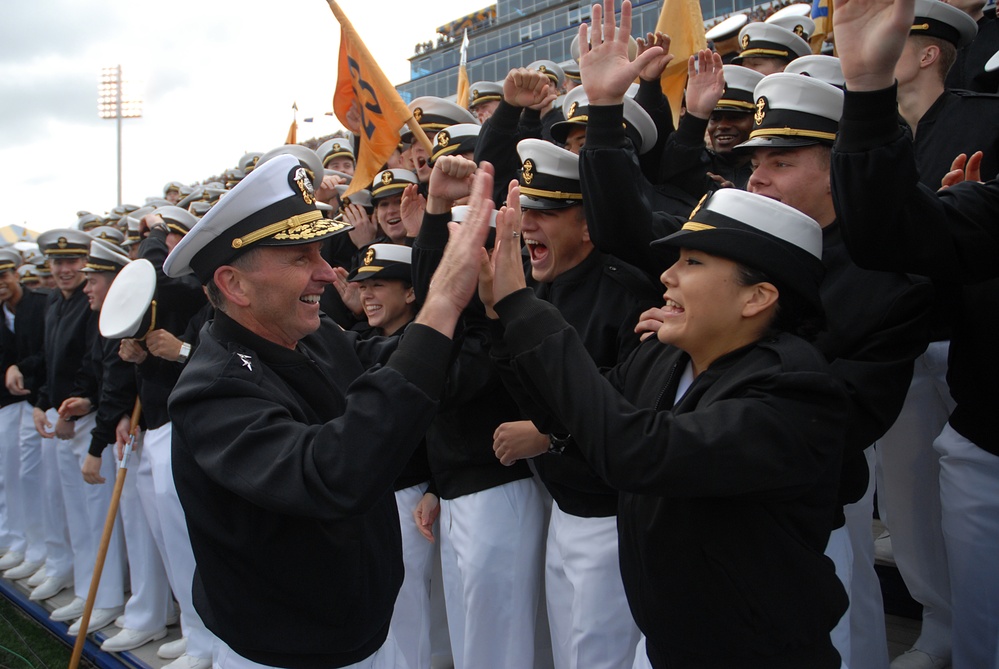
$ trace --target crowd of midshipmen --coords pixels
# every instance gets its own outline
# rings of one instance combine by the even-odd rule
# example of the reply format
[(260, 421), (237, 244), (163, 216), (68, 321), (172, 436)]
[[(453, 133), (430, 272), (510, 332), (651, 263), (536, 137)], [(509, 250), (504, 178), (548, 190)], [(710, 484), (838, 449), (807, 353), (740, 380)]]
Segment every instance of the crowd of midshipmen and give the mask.
[[(0, 250), (4, 387), (0, 391), (0, 567), (41, 602), (69, 588), (75, 598), (50, 614), (55, 621), (78, 622), (83, 610), (113, 481), (136, 398), (141, 399), (140, 433), (89, 628), (122, 627), (104, 642), (104, 651), (124, 651), (162, 638), (179, 617), (184, 637), (158, 649), (173, 669), (203, 669), (211, 664), (212, 638), (192, 604), (191, 585), (196, 565), (171, 474), (169, 394), (212, 312), (197, 279), (168, 277), (161, 268), (168, 253), (208, 210), (246, 175), (275, 156), (290, 152), (308, 170), (323, 214), (344, 227), (323, 249), (338, 278), (322, 297), (323, 310), (342, 326), (371, 336), (397, 336), (416, 314), (433, 272), (424, 264), (447, 242), (449, 221), (461, 221), (471, 170), (483, 160), (494, 165), (497, 206), (504, 202), (511, 179), (521, 187), (527, 284), (575, 327), (595, 364), (610, 368), (627, 356), (661, 319), (663, 262), (648, 243), (681, 228), (708, 193), (735, 187), (783, 201), (823, 226), (823, 322), (813, 340), (851, 397), (836, 515), (826, 549), (851, 603), (831, 633), (844, 667), (885, 669), (889, 662), (871, 530), (875, 490), (901, 575), (924, 611), (922, 634), (891, 667), (997, 667), (996, 541), (974, 538), (976, 523), (998, 512), (995, 478), (983, 487), (972, 477), (941, 482), (942, 434), (954, 430), (972, 441), (995, 473), (999, 448), (976, 416), (989, 410), (999, 358), (979, 342), (995, 334), (997, 293), (994, 281), (956, 288), (942, 278), (860, 269), (847, 253), (834, 204), (829, 162), (844, 107), (844, 75), (835, 56), (810, 54), (811, 19), (793, 5), (758, 23), (734, 16), (709, 32), (717, 51), (703, 51), (690, 61), (683, 112), (676, 126), (659, 78), (669, 59), (654, 59), (620, 105), (601, 104), (601, 73), (582, 74), (577, 62), (538, 61), (512, 71), (503, 81), (474, 83), (466, 108), (444, 98), (418, 97), (408, 106), (434, 145), (430, 153), (410, 132), (371, 185), (344, 198), (354, 173), (356, 137), (333, 137), (314, 150), (295, 144), (245, 156), (218, 181), (192, 186), (172, 182), (142, 207), (122, 205), (104, 217), (80, 211), (76, 224)], [(569, 435), (540, 422), (490, 358), (490, 323), (473, 304), (438, 414), (396, 487), (406, 572), (391, 630), (412, 669), (449, 655), (457, 667), (642, 667), (644, 639), (622, 583), (617, 544), (618, 491), (593, 472)], [(899, 122), (912, 143), (921, 182), (929, 187), (999, 173), (999, 22), (981, 3), (916, 0), (916, 19), (897, 69)], [(155, 303), (133, 338), (105, 339), (97, 324), (113, 277), (139, 257), (156, 269)], [(677, 642), (691, 650), (741, 636), (737, 611)], [(875, 206), (881, 174), (871, 178), (854, 207)], [(669, 40), (659, 33), (636, 40), (633, 55)], [(274, 569), (295, 569), (294, 555)]]

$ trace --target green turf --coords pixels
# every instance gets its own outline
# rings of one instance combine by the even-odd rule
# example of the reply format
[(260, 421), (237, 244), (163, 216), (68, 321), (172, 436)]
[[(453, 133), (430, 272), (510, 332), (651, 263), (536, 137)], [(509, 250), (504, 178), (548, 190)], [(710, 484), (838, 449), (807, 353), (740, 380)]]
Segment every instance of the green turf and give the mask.
[[(71, 655), (71, 648), (65, 644), (21, 610), (4, 598), (0, 596), (0, 669), (64, 669), (68, 666)], [(90, 663), (81, 660), (81, 667), (92, 667)]]

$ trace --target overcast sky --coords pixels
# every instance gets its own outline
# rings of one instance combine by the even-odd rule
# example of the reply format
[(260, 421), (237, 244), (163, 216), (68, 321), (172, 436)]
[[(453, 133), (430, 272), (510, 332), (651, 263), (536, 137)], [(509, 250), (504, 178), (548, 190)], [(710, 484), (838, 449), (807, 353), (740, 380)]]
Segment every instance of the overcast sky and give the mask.
[[(328, 134), (340, 127), (335, 118), (322, 115), (332, 109), (340, 29), (325, 0), (176, 0), (166, 3), (125, 0), (34, 0), (27, 2), (3, 0), (0, 12), (0, 185), (4, 200), (0, 225), (21, 224), (38, 231), (74, 225), (78, 209), (103, 214), (116, 204), (116, 122), (97, 117), (97, 91), (102, 68), (122, 64), (124, 78), (140, 83), (144, 117), (123, 121), (123, 202), (141, 204), (147, 196), (160, 195), (167, 181), (196, 182), (234, 166), (247, 151), (266, 151), (283, 143), (292, 117), (292, 102), (299, 104), (299, 139)], [(340, 5), (394, 84), (409, 80), (409, 57), (415, 44), (435, 38), (435, 27), (491, 4), (488, 0), (450, 0), (438, 3), (373, 2), (369, 0), (340, 0)], [(406, 5), (419, 9), (416, 15), (403, 14)], [(300, 123), (312, 115), (316, 124)]]

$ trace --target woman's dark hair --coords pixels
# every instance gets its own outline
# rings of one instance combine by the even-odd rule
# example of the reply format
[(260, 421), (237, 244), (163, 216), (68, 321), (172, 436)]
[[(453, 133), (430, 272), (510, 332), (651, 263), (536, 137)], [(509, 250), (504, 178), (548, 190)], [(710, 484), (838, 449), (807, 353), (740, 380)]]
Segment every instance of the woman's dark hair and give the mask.
[(737, 263), (737, 277), (741, 285), (749, 286), (764, 282), (772, 284), (778, 288), (779, 296), (774, 317), (769, 326), (765, 336), (776, 334), (780, 332), (789, 332), (811, 342), (825, 328), (825, 316), (821, 309), (817, 309), (795, 291), (787, 289), (771, 279), (762, 271)]

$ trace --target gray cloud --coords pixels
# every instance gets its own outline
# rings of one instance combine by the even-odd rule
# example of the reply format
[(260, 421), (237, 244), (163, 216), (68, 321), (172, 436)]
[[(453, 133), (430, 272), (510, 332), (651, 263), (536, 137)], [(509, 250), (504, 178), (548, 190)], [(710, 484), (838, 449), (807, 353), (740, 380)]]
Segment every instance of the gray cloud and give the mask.
[(31, 2), (5, 2), (0, 19), (0, 64), (25, 63), (40, 57), (55, 55), (72, 57), (83, 52), (90, 43), (109, 39), (124, 30), (124, 23), (109, 4), (94, 7), (95, 3), (82, 3), (71, 0), (35, 0)]

